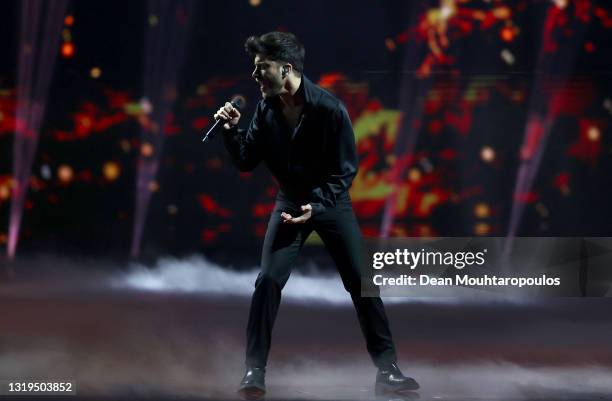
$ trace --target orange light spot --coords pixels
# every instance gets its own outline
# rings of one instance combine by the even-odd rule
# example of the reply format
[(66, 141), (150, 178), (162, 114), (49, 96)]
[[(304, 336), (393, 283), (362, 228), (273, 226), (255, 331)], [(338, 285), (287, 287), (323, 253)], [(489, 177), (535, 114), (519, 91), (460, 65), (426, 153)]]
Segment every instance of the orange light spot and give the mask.
[(157, 192), (159, 189), (159, 185), (157, 181), (150, 181), (148, 185), (148, 188), (150, 192)]
[(490, 216), (490, 209), (488, 205), (489, 204), (483, 203), (482, 202), (477, 204), (474, 207), (474, 213), (477, 218), (486, 218)]
[(113, 181), (117, 179), (120, 175), (121, 171), (120, 167), (117, 162), (112, 161), (110, 162), (106, 162), (103, 166), (103, 173), (105, 178), (109, 181)]
[(7, 200), (10, 196), (10, 189), (8, 185), (3, 185), (0, 185), (0, 200)]
[(486, 223), (477, 223), (474, 227), (474, 233), (477, 235), (486, 235), (490, 233), (491, 229), (490, 225)]
[(87, 116), (84, 116), (80, 118), (79, 122), (82, 127), (86, 128), (90, 127), (92, 123), (91, 118)]
[(147, 142), (146, 142), (141, 145), (141, 155), (147, 157), (151, 157), (154, 153), (154, 149), (153, 145)]
[(93, 67), (90, 71), (90, 76), (95, 79), (99, 78), (101, 76), (102, 72), (102, 70), (98, 67)]
[(64, 164), (59, 166), (57, 171), (57, 175), (60, 181), (64, 183), (67, 183), (73, 180), (74, 176), (74, 170), (69, 166)]
[(74, 24), (74, 17), (71, 15), (67, 15), (64, 20), (64, 24), (67, 26), (73, 26)]
[(393, 39), (391, 38), (387, 38), (385, 41), (385, 45), (388, 50), (391, 51), (395, 51), (396, 49), (396, 45)]
[(413, 182), (417, 182), (421, 179), (422, 175), (419, 169), (415, 168), (411, 168), (409, 171), (409, 180)]
[(65, 58), (70, 58), (74, 55), (75, 51), (74, 43), (70, 42), (66, 42), (62, 44), (61, 49), (61, 55)]
[(489, 146), (484, 146), (481, 150), (480, 156), (483, 161), (489, 163), (495, 160), (496, 155), (494, 149)]
[(509, 7), (501, 6), (503, 7), (498, 7), (492, 10), (492, 13), (495, 18), (504, 20), (510, 18), (512, 14), (511, 10)]
[(590, 126), (587, 132), (587, 138), (591, 141), (595, 142), (599, 140), (601, 137), (601, 133), (600, 129), (596, 126)]
[(501, 29), (500, 33), (501, 39), (505, 41), (506, 42), (510, 42), (514, 40), (515, 34), (514, 30), (511, 26), (506, 26)]

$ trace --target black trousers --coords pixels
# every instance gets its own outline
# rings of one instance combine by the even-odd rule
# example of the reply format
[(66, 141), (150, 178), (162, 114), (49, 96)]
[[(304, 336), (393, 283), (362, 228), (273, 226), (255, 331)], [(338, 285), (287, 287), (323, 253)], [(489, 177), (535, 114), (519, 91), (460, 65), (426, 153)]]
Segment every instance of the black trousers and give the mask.
[(271, 335), (281, 298), (281, 291), (288, 279), (294, 262), (306, 239), (313, 230), (320, 236), (336, 265), (345, 288), (351, 296), (366, 343), (367, 349), (375, 365), (382, 366), (396, 361), (396, 354), (383, 304), (379, 297), (361, 297), (361, 277), (369, 277), (363, 262), (363, 245), (360, 230), (347, 193), (340, 197), (335, 208), (329, 208), (322, 214), (312, 217), (304, 224), (283, 224), (280, 215), (283, 210), (295, 216), (301, 214), (300, 205), (286, 199), (281, 191), (278, 197), (269, 221), (262, 251), (261, 270), (256, 280), (247, 328), (247, 350), (246, 365), (253, 367), (265, 367), (271, 344)]

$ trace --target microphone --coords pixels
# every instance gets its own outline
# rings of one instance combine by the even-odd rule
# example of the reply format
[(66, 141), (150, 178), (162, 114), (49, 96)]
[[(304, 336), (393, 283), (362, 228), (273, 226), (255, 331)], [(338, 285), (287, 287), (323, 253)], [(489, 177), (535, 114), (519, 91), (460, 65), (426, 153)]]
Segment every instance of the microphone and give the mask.
[[(217, 118), (212, 126), (206, 133), (202, 141), (205, 143), (209, 141), (216, 135), (219, 130), (219, 127), (222, 127), (225, 123), (227, 121), (221, 118)], [(233, 107), (239, 110), (243, 106), (244, 100), (242, 96), (235, 96), (230, 102)]]

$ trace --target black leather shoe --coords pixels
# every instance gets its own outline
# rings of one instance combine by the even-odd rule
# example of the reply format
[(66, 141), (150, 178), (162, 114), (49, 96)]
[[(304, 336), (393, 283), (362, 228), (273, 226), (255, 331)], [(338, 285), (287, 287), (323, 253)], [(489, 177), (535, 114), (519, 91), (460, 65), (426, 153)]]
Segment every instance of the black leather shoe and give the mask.
[(379, 395), (401, 391), (412, 390), (417, 390), (420, 386), (413, 378), (405, 377), (395, 363), (379, 368), (376, 378), (375, 390), (375, 394)]
[(240, 384), (238, 393), (244, 400), (259, 400), (263, 398), (265, 394), (265, 368), (247, 367), (247, 370)]

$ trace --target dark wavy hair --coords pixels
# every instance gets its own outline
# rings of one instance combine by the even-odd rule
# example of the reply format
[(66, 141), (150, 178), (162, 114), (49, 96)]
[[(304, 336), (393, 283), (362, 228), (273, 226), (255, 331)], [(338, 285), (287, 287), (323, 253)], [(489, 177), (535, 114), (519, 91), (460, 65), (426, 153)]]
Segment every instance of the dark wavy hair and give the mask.
[(301, 75), (303, 71), (305, 52), (305, 48), (298, 40), (294, 34), (283, 32), (271, 32), (258, 36), (252, 36), (247, 39), (245, 43), (245, 50), (252, 58), (259, 54), (262, 58), (276, 61), (290, 63), (296, 72)]

